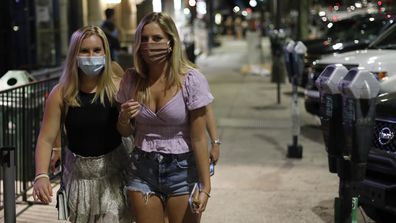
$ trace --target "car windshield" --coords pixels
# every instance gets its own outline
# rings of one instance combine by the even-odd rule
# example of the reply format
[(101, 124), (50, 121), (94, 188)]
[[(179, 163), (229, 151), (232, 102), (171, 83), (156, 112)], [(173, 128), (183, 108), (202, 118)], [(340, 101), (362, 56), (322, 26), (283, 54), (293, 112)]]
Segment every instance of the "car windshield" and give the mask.
[(358, 19), (354, 20), (348, 20), (336, 25), (334, 29), (329, 29), (329, 33), (330, 33), (329, 37), (336, 41), (347, 41), (362, 40), (370, 42), (374, 40), (382, 31), (386, 27), (390, 24), (390, 20), (382, 18), (378, 18), (370, 17), (371, 18), (366, 18), (359, 20)]
[(354, 27), (350, 28), (348, 34), (347, 38), (355, 40), (355, 39), (360, 40), (373, 41), (389, 23), (389, 21), (376, 19), (374, 20), (369, 19), (367, 20), (359, 23)]
[(377, 39), (379, 40), (375, 42), (368, 48), (381, 49), (396, 49), (396, 28), (395, 24), (390, 30), (389, 28), (388, 34), (380, 37), (382, 39)]
[[(331, 24), (330, 28), (328, 28), (324, 35), (326, 37), (334, 39), (338, 39), (342, 38), (347, 29), (348, 30), (358, 21), (351, 19), (346, 19), (344, 20), (343, 20), (332, 23)], [(328, 25), (329, 26), (330, 22)]]

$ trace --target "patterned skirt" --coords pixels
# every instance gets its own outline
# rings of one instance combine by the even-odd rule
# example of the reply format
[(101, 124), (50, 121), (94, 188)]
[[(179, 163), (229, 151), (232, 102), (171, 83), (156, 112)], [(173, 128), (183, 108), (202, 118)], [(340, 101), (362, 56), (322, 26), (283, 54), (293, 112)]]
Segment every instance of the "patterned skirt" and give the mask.
[(75, 154), (66, 148), (65, 153), (63, 176), (63, 180), (68, 198), (68, 203), (70, 215), (69, 220), (74, 223), (105, 223), (109, 222), (114, 223), (127, 223), (132, 222), (127, 205), (126, 198), (123, 191), (125, 184), (125, 173), (128, 162), (128, 157), (127, 152), (121, 143), (118, 148), (111, 152), (102, 156), (94, 157), (83, 157)]

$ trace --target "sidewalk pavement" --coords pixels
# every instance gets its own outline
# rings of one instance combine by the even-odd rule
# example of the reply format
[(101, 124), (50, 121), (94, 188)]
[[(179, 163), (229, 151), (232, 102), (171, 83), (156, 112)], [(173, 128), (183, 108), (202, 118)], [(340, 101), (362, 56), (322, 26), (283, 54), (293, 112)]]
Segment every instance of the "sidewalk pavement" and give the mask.
[[(223, 142), (221, 146), (221, 157), (212, 180), (212, 195), (202, 222), (215, 223), (272, 223), (276, 222), (289, 223), (307, 223), (334, 222), (333, 200), (338, 194), (338, 177), (328, 171), (327, 156), (324, 146), (318, 118), (306, 113), (303, 104), (303, 97), (299, 97), (300, 127), (299, 144), (303, 145), (303, 159), (291, 159), (286, 157), (288, 144), (292, 143), (291, 126), (291, 86), (288, 82), (281, 85), (281, 99), (279, 104), (277, 97), (277, 85), (271, 82), (270, 71), (271, 67), (270, 44), (268, 38), (262, 38), (263, 63), (255, 66), (264, 68), (269, 71), (253, 72), (245, 67), (249, 64), (248, 53), (245, 41), (228, 40), (224, 39), (221, 47), (214, 49), (212, 55), (198, 58), (197, 63), (209, 81), (212, 92), (216, 98), (213, 104), (215, 113), (217, 117), (220, 136)], [(367, 216), (359, 212), (359, 222), (363, 222), (363, 218), (369, 223)]]
[[(334, 174), (329, 173), (327, 163), (327, 155), (323, 144), (322, 135), (317, 118), (306, 113), (303, 107), (303, 100), (300, 96), (299, 104), (301, 131), (298, 142), (303, 146), (303, 159), (290, 159), (286, 157), (287, 145), (292, 142), (291, 129), (291, 86), (288, 82), (281, 85), (281, 100), (278, 104), (276, 84), (270, 82), (270, 50), (268, 38), (263, 38), (262, 42), (264, 57), (263, 64), (259, 64), (260, 72), (245, 67), (248, 63), (246, 42), (242, 40), (223, 39), (221, 47), (215, 48), (210, 56), (199, 56), (196, 62), (202, 72), (206, 75), (215, 99), (213, 106), (217, 118), (220, 137), (222, 141), (220, 161), (215, 169), (215, 174), (212, 178), (212, 195), (202, 219), (203, 223), (272, 223), (276, 222), (289, 223), (308, 223), (333, 222), (333, 200), (338, 194), (338, 177)], [(18, 204), (17, 209), (18, 213), (17, 222), (56, 222), (57, 214), (54, 202), (49, 205), (35, 205), (29, 206)], [(363, 215), (359, 215), (360, 223)]]

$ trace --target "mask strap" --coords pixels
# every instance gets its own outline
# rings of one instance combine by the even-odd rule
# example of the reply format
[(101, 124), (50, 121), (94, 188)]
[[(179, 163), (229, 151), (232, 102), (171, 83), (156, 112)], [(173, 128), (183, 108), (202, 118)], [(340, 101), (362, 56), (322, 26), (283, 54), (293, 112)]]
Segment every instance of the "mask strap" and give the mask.
[(170, 39), (167, 43), (168, 47), (168, 52), (169, 54), (172, 50), (172, 47), (170, 45), (170, 41), (171, 43)]

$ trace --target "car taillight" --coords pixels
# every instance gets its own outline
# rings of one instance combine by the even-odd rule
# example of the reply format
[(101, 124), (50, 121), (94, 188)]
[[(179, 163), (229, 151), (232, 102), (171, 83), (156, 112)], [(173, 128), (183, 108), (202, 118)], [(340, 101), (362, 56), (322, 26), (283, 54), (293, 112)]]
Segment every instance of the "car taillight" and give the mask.
[(378, 72), (373, 72), (373, 73), (376, 77), (377, 79), (381, 81), (382, 80), (386, 79), (388, 76), (386, 71), (382, 71)]

